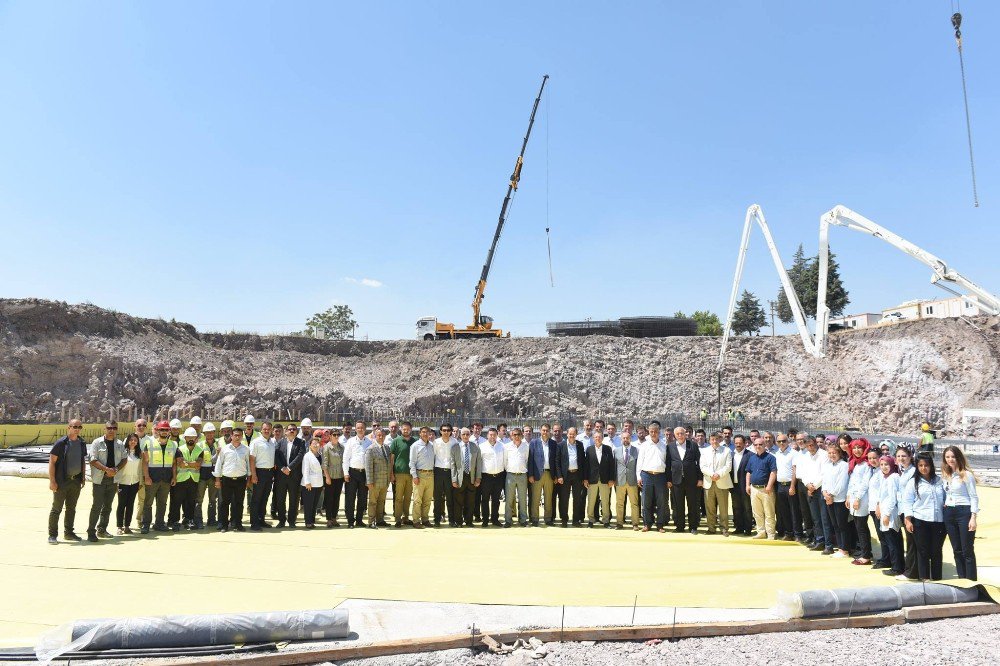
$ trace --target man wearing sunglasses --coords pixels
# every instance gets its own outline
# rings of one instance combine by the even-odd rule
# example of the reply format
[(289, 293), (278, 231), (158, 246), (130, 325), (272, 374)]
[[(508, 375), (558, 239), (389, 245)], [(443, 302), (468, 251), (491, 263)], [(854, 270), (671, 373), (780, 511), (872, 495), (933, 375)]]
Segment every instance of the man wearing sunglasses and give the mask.
[(177, 451), (177, 443), (170, 438), (171, 428), (167, 421), (159, 421), (155, 428), (156, 441), (143, 450), (142, 466), (146, 491), (142, 514), (141, 534), (148, 534), (152, 521), (152, 508), (155, 499), (156, 505), (156, 521), (152, 525), (153, 531), (164, 532), (168, 531), (165, 520), (170, 489), (176, 484), (176, 468), (174, 462)]
[(113, 538), (107, 531), (112, 506), (117, 490), (114, 478), (117, 471), (117, 465), (124, 457), (124, 446), (116, 437), (118, 426), (116, 421), (110, 420), (106, 423), (103, 436), (94, 439), (89, 448), (89, 464), (91, 468), (92, 493), (93, 501), (88, 523), (87, 536), (89, 542), (97, 542), (99, 538)]
[(49, 516), (48, 527), (48, 544), (57, 544), (58, 522), (64, 506), (66, 511), (64, 522), (64, 541), (82, 541), (74, 531), (75, 512), (78, 499), (85, 481), (84, 467), (87, 455), (86, 445), (81, 438), (82, 422), (78, 419), (73, 419), (68, 424), (67, 435), (59, 439), (50, 450), (48, 472), (50, 489), (53, 493), (53, 501)]

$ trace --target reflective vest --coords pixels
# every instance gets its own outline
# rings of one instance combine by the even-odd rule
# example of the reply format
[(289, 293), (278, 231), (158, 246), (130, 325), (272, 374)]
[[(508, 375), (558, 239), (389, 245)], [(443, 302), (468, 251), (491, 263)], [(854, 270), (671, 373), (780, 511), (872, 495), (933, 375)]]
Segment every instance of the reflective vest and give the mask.
[(172, 468), (174, 463), (174, 459), (177, 449), (176, 443), (172, 440), (168, 440), (165, 447), (161, 445), (158, 441), (150, 444), (147, 450), (149, 457), (148, 466), (151, 468)]
[[(197, 443), (190, 447), (186, 444), (177, 449), (185, 462), (195, 462), (203, 460), (203, 450)], [(196, 469), (178, 467), (176, 478), (179, 483), (190, 479), (196, 481), (200, 481), (200, 467)]]
[[(213, 456), (214, 455), (212, 446), (209, 446), (207, 442), (202, 441), (197, 444), (203, 449), (202, 466), (204, 468), (209, 468), (214, 467)], [(214, 445), (217, 450), (219, 440), (215, 440)]]

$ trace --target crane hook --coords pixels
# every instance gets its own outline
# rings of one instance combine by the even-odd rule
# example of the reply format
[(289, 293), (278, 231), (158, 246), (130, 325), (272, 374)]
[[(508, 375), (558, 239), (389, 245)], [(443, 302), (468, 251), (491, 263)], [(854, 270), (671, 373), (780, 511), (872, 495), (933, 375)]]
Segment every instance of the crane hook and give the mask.
[(961, 46), (961, 29), (962, 17), (961, 13), (956, 12), (952, 15), (951, 20), (953, 26), (955, 30), (955, 38), (958, 43), (960, 49)]

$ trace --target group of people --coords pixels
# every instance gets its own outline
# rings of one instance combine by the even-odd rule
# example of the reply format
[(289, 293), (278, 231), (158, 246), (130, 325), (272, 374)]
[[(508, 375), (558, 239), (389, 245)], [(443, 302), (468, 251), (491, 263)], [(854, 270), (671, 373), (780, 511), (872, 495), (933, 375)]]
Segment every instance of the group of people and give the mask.
[[(75, 419), (50, 452), (49, 479), (54, 498), (48, 524), (49, 542), (57, 545), (59, 520), (65, 509), (63, 538), (81, 541), (74, 531), (75, 507), (89, 468), (94, 497), (87, 528), (88, 542), (107, 537), (113, 503), (118, 534), (130, 534), (134, 513), (141, 533), (210, 529), (243, 531), (244, 502), (252, 532), (276, 527), (296, 528), (300, 515), (305, 528), (314, 529), (320, 516), (329, 528), (340, 527), (341, 499), (346, 527), (389, 528), (386, 506), (390, 487), (395, 528), (522, 526), (602, 527), (664, 533), (671, 521), (674, 531), (697, 534), (704, 516), (708, 533), (800, 542), (815, 551), (879, 569), (902, 579), (940, 580), (944, 537), (950, 537), (959, 577), (977, 580), (974, 544), (979, 507), (975, 477), (959, 447), (944, 449), (939, 475), (932, 454), (885, 442), (875, 449), (864, 437), (811, 435), (801, 432), (734, 434), (730, 426), (707, 435), (703, 429), (663, 428), (657, 420), (641, 426), (585, 420), (583, 428), (542, 425), (536, 435), (530, 426), (485, 428), (480, 422), (456, 430), (451, 424), (415, 428), (408, 422), (344, 424), (342, 428), (314, 428), (310, 420), (284, 426), (247, 415), (240, 425), (224, 420), (218, 428), (195, 417), (185, 430), (179, 420), (157, 422), (150, 435), (146, 419), (136, 420), (134, 432), (119, 440), (114, 420), (88, 446), (80, 437), (82, 423)], [(878, 559), (873, 556), (870, 519), (881, 547)]]

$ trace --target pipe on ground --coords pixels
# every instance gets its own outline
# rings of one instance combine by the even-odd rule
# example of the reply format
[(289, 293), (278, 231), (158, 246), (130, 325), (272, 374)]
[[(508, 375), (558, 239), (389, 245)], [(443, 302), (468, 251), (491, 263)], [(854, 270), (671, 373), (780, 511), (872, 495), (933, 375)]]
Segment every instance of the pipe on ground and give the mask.
[(914, 606), (975, 602), (979, 599), (978, 588), (962, 588), (936, 583), (910, 583), (897, 586), (812, 590), (789, 594), (779, 593), (778, 610), (790, 618), (806, 618), (836, 615), (886, 612)]

